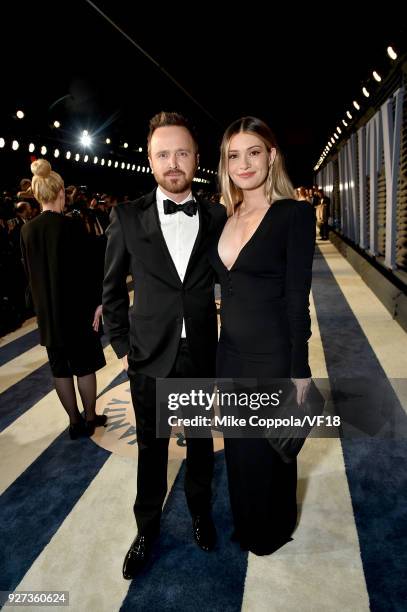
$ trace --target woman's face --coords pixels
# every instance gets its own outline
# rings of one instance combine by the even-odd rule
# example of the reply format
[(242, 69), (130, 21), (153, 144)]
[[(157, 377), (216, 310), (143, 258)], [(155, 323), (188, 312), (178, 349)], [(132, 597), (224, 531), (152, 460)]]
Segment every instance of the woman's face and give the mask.
[(264, 184), (268, 174), (270, 164), (274, 159), (276, 150), (274, 149), (268, 152), (264, 143), (256, 134), (242, 132), (234, 135), (230, 140), (228, 154), (228, 170), (230, 178), (236, 186), (243, 190), (252, 190), (257, 188)]

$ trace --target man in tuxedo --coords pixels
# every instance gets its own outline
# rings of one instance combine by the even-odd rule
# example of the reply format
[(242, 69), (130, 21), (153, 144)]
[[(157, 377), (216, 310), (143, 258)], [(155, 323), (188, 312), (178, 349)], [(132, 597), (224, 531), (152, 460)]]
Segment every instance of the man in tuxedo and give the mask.
[[(162, 508), (166, 494), (169, 433), (167, 438), (156, 438), (156, 377), (214, 377), (217, 340), (217, 318), (214, 297), (214, 276), (206, 256), (209, 241), (222, 227), (226, 219), (225, 208), (219, 204), (212, 204), (193, 196), (191, 189), (199, 158), (196, 137), (193, 129), (184, 117), (176, 113), (161, 112), (151, 120), (148, 141), (149, 163), (158, 186), (153, 192), (132, 202), (122, 203), (112, 210), (107, 243), (103, 297), (104, 325), (117, 356), (122, 359), (129, 376), (136, 421), (138, 452), (137, 496), (134, 507), (138, 533), (125, 557), (123, 568), (123, 577), (130, 580), (143, 568), (150, 557), (152, 546), (159, 533)], [(187, 438), (185, 493), (192, 518), (193, 534), (198, 545), (205, 551), (213, 550), (216, 540), (216, 532), (211, 516), (211, 485), (214, 459), (212, 438)], [(130, 268), (134, 285), (134, 302), (128, 318), (129, 301), (126, 277)]]

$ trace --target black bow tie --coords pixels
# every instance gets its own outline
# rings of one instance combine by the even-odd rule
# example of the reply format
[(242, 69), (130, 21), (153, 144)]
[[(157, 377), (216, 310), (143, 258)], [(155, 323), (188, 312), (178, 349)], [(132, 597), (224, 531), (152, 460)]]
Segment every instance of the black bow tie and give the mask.
[(194, 200), (190, 200), (182, 204), (177, 204), (171, 200), (167, 199), (163, 201), (164, 207), (164, 214), (172, 214), (177, 212), (182, 211), (187, 215), (192, 217), (196, 214), (197, 210), (197, 204)]

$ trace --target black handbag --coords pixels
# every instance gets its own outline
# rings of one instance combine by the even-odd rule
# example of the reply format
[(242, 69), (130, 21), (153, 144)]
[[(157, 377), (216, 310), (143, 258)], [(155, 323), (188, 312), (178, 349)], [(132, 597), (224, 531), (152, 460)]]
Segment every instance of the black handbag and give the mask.
[[(312, 379), (305, 398), (300, 406), (297, 402), (297, 392), (295, 384), (291, 380), (286, 379), (281, 386), (282, 390), (280, 405), (273, 412), (273, 419), (282, 419), (282, 423), (278, 428), (270, 427), (264, 429), (264, 435), (270, 445), (279, 455), (285, 463), (290, 463), (294, 461), (304, 444), (305, 440), (315, 425), (317, 421), (316, 417), (321, 416), (324, 411), (325, 402), (324, 398)], [(304, 419), (305, 416), (309, 418)]]

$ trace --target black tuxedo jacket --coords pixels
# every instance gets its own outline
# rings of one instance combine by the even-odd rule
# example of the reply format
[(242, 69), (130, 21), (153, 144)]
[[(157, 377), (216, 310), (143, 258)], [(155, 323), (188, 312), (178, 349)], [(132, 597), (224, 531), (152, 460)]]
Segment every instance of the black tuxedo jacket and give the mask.
[[(217, 339), (217, 319), (214, 298), (214, 273), (207, 258), (209, 239), (226, 222), (226, 212), (222, 205), (209, 203), (197, 198), (199, 219), (199, 230), (190, 258), (184, 280), (180, 279), (166, 244), (159, 222), (155, 191), (135, 201), (122, 203), (112, 210), (111, 221), (106, 233), (108, 237), (105, 261), (105, 273), (103, 295), (103, 310), (104, 328), (118, 357), (128, 354), (131, 362), (131, 370), (155, 377), (164, 377), (168, 375), (175, 361), (184, 317), (188, 343), (198, 376), (214, 376)], [(129, 315), (129, 302), (126, 278), (129, 271), (133, 278), (134, 301)]]

